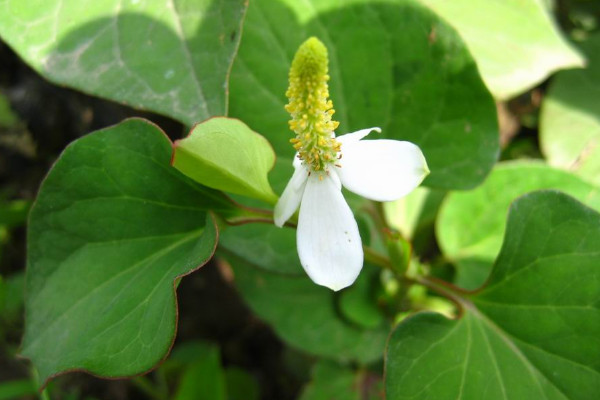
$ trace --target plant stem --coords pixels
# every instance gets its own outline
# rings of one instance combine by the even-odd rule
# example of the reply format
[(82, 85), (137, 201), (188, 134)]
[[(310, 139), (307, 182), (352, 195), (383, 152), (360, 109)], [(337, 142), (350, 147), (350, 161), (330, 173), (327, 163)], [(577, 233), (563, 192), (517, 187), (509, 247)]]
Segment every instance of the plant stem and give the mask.
[(462, 314), (464, 308), (473, 308), (472, 304), (468, 298), (469, 292), (461, 289), (449, 283), (435, 279), (424, 277), (416, 277), (413, 281), (425, 286), (453, 302), (455, 304)]

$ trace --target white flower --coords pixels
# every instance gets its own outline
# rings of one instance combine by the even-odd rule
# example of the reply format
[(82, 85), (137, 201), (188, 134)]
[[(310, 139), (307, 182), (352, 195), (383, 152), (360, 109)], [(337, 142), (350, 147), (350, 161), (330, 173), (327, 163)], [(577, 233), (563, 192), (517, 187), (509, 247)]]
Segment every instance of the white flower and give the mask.
[(356, 279), (363, 265), (363, 250), (358, 228), (352, 212), (341, 192), (342, 185), (349, 190), (366, 198), (377, 201), (392, 201), (406, 195), (419, 185), (429, 172), (425, 159), (419, 147), (409, 142), (390, 140), (361, 140), (373, 130), (381, 132), (380, 128), (369, 128), (337, 137), (343, 157), (326, 171), (313, 172), (296, 157), (294, 161), (295, 171), (277, 204), (274, 213), (275, 224), (280, 227), (300, 208), (297, 230), (297, 249), (302, 266), (314, 282), (336, 291), (351, 285)]

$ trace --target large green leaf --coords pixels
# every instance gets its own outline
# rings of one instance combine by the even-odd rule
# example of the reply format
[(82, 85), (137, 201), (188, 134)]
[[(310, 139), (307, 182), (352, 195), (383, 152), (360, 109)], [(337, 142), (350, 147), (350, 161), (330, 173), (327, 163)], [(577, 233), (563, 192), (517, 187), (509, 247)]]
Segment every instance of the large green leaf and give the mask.
[(514, 203), (509, 214), (505, 241), (488, 284), (475, 295), (466, 296), (454, 293), (464, 312), (458, 320), (450, 320), (438, 314), (419, 313), (403, 321), (390, 337), (386, 359), (386, 391), (388, 400), (411, 399), (551, 399), (588, 400), (596, 398), (600, 390), (600, 215), (562, 193), (547, 191), (525, 195)]
[[(291, 345), (310, 353), (341, 361), (357, 360), (366, 363), (377, 360), (381, 358), (388, 333), (387, 324), (383, 324), (375, 329), (364, 329), (344, 319), (337, 311), (336, 296), (332, 291), (315, 284), (304, 274), (298, 276), (279, 273), (260, 268), (260, 265), (250, 263), (228, 251), (224, 251), (220, 254), (233, 268), (236, 284), (242, 296), (257, 315), (271, 325), (278, 335)], [(361, 274), (358, 280), (366, 278), (369, 274)]]
[(551, 165), (570, 170), (579, 175), (599, 185), (600, 182), (600, 34), (595, 34), (582, 44), (582, 48), (588, 58), (589, 63), (586, 69), (560, 72), (555, 78), (542, 105), (540, 128), (540, 144), (545, 155)]
[(116, 101), (167, 115), (190, 125), (213, 115), (227, 114), (228, 75), (238, 44), (241, 32), (241, 25), (247, 2), (243, 0), (198, 0), (194, 1), (172, 0), (123, 1), (119, 0), (107, 0), (94, 2), (74, 0), (0, 0), (0, 36), (31, 66), (49, 80)]
[(223, 196), (188, 179), (170, 166), (172, 143), (157, 127), (146, 121), (133, 119), (77, 140), (65, 150), (44, 181), (31, 212), (28, 234), (26, 328), (23, 344), (23, 354), (32, 360), (43, 381), (56, 374), (79, 368), (97, 375), (112, 377), (136, 374), (149, 370), (166, 355), (174, 339), (177, 312), (174, 286), (180, 277), (195, 270), (212, 256), (217, 240), (216, 226), (208, 210), (214, 209), (226, 212), (229, 206)]
[(584, 66), (584, 60), (574, 47), (565, 39), (553, 19), (543, 0), (420, 0), (449, 21), (460, 33), (477, 62), (483, 78), (493, 94), (500, 99), (508, 99), (529, 89), (544, 80), (556, 70)]
[(499, 164), (483, 185), (472, 191), (451, 193), (446, 199), (440, 212), (436, 227), (437, 238), (445, 256), (456, 264), (457, 272), (455, 283), (464, 288), (474, 289), (480, 286), (488, 276), (495, 258), (500, 250), (506, 223), (505, 216), (512, 201), (521, 195), (534, 190), (545, 189), (555, 189), (563, 191), (600, 211), (600, 192), (597, 188), (566, 172), (549, 167), (539, 162), (518, 161)]
[(425, 154), (431, 173), (425, 181), (426, 185), (447, 188), (470, 188), (481, 182), (492, 167), (498, 155), (498, 137), (495, 108), (491, 97), (480, 78), (476, 66), (457, 33), (428, 9), (411, 0), (394, 0), (380, 1), (358, 0), (343, 2), (336, 0), (255, 0), (250, 5), (244, 27), (244, 34), (231, 76), (231, 114), (240, 118), (269, 139), (278, 155), (291, 160), (295, 151), (288, 141), (292, 136), (287, 123), (289, 117), (284, 109), (288, 70), (294, 54), (300, 44), (310, 36), (317, 36), (327, 45), (330, 57), (330, 92), (336, 111), (335, 117), (341, 122), (338, 134), (378, 125), (384, 133), (371, 136), (411, 141), (419, 145)]
[(267, 140), (259, 134), (251, 130), (242, 122), (238, 120), (225, 118), (212, 118), (204, 122), (194, 126), (188, 137), (175, 142), (172, 165), (186, 175), (205, 186), (229, 192), (260, 199), (270, 203), (275, 203), (277, 198), (270, 186), (267, 176), (275, 161), (275, 156), (272, 148)]

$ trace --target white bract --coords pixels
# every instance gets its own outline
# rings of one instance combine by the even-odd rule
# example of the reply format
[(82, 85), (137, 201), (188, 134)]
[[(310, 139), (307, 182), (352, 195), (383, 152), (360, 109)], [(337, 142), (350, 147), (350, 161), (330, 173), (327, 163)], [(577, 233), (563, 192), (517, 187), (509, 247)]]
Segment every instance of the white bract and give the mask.
[(274, 213), (275, 224), (280, 227), (300, 208), (297, 231), (297, 249), (302, 266), (314, 282), (336, 291), (351, 285), (357, 279), (363, 264), (363, 249), (358, 227), (351, 210), (341, 192), (342, 185), (349, 190), (366, 198), (377, 201), (392, 201), (403, 197), (419, 185), (429, 172), (426, 161), (419, 147), (409, 142), (383, 139), (377, 140), (361, 140), (372, 131), (382, 132), (379, 128), (369, 128), (335, 138), (341, 145), (339, 160), (325, 171), (314, 171), (296, 156), (294, 160), (295, 171), (277, 204)]

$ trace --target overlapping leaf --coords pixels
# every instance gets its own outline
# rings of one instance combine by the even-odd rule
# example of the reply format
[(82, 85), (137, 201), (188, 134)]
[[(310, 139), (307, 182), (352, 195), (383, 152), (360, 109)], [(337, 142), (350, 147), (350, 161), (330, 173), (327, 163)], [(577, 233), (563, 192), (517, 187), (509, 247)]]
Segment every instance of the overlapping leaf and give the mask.
[(419, 313), (402, 322), (390, 338), (386, 359), (386, 391), (388, 400), (411, 399), (554, 399), (585, 400), (595, 398), (600, 391), (600, 256), (598, 249), (600, 238), (600, 215), (564, 194), (556, 192), (536, 192), (522, 197), (511, 206), (504, 244), (488, 284), (474, 295), (455, 294), (464, 311), (460, 319), (450, 320), (438, 314)]
[(490, 175), (484, 184), (472, 191), (451, 193), (446, 199), (441, 209), (436, 226), (437, 237), (443, 252), (458, 267), (455, 283), (464, 288), (475, 289), (483, 283), (490, 273), (493, 262), (501, 247), (505, 224), (505, 216), (512, 201), (519, 196), (528, 192), (541, 189), (557, 189), (569, 194), (597, 210), (600, 210), (600, 192), (598, 188), (566, 172), (549, 167), (539, 162), (522, 161), (499, 164)]
[(170, 166), (172, 143), (156, 126), (137, 118), (91, 134), (75, 142), (65, 150), (46, 178), (31, 212), (28, 236), (26, 319), (23, 354), (32, 360), (43, 381), (56, 374), (69, 370), (82, 369), (98, 375), (111, 377), (137, 374), (149, 370), (166, 355), (172, 343), (176, 325), (176, 303), (174, 285), (177, 278), (198, 268), (212, 256), (216, 242), (216, 225), (207, 210), (212, 209), (227, 213), (230, 205), (220, 193), (197, 185)]
[(179, 0), (109, 0), (94, 2), (84, 2), (76, 0), (46, 0), (40, 1), (0, 0), (0, 36), (34, 69), (53, 82), (133, 106), (162, 113), (190, 125), (214, 115), (225, 115), (227, 111), (228, 74), (240, 40), (241, 24), (247, 4), (242, 0), (201, 0), (190, 2)]
[(238, 120), (225, 118), (213, 118), (194, 126), (187, 138), (175, 142), (172, 164), (185, 175), (206, 186), (227, 192), (243, 195), (262, 200), (269, 203), (275, 203), (277, 198), (270, 186), (267, 176), (275, 161), (275, 155), (267, 140), (259, 134), (251, 130), (242, 122)]

